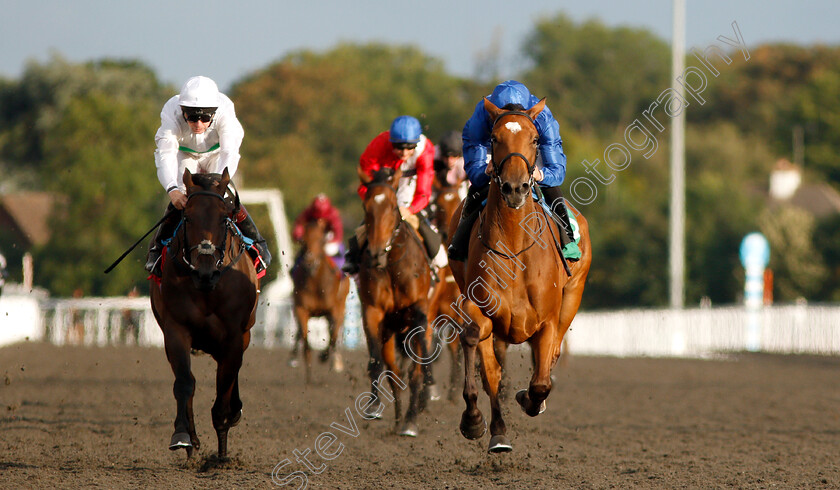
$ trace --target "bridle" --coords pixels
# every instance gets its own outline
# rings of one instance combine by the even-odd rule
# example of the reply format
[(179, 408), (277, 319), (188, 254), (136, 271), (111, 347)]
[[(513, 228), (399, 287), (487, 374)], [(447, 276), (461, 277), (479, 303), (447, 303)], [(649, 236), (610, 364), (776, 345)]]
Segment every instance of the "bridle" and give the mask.
[[(507, 154), (496, 164), (495, 152), (493, 152), (492, 160), (493, 164), (493, 170), (491, 176), (494, 181), (501, 187), (502, 184), (500, 175), (503, 165), (509, 160), (514, 157), (518, 157), (524, 160), (527, 167), (529, 178), (529, 187), (533, 187), (534, 183), (533, 172), (537, 162), (531, 162), (524, 154), (517, 152), (512, 152)], [(526, 117), (536, 130), (536, 124), (529, 114), (525, 112), (517, 110), (510, 110), (502, 113), (495, 119), (492, 126), (493, 131), (501, 119), (506, 116), (513, 115), (517, 115)], [(491, 138), (494, 143), (496, 138)]]
[[(393, 248), (395, 240), (399, 234), (400, 228), (404, 221), (400, 215), (399, 207), (395, 205), (393, 211), (397, 217), (396, 224), (392, 230), (390, 235), (382, 251), (376, 256), (370, 253), (370, 249), (368, 247), (367, 253), (373, 258), (377, 259), (388, 254)], [(368, 189), (378, 186), (385, 186), (393, 188), (391, 186), (388, 182), (374, 182), (367, 185)], [(368, 240), (370, 240), (370, 236), (368, 236)]]
[[(184, 227), (183, 242), (183, 255), (182, 259), (192, 272), (198, 269), (190, 262), (190, 258), (193, 251), (197, 251), (199, 257), (204, 255), (219, 256), (214, 266), (221, 274), (234, 266), (245, 251), (246, 246), (244, 240), (238, 255), (228, 263), (228, 265), (222, 268), (226, 254), (228, 231), (233, 235), (237, 235), (242, 238), (241, 231), (238, 230), (230, 216), (226, 216), (224, 222), (224, 229), (221, 246), (217, 246), (211, 240), (203, 240), (198, 244), (193, 246), (189, 246), (187, 231), (187, 226), (188, 222), (186, 215), (180, 220)], [(189, 193), (187, 197), (187, 201), (198, 196), (211, 196), (219, 199), (227, 205), (225, 197), (215, 192), (202, 190)], [(238, 191), (235, 195), (235, 207), (239, 207), (239, 198)]]
[[(525, 161), (529, 177), (529, 188), (533, 189), (535, 182), (533, 174), (536, 162), (531, 162), (524, 154), (517, 152), (511, 152), (504, 156), (497, 164), (495, 157), (495, 152), (493, 152), (493, 170), (491, 176), (498, 186), (502, 186), (501, 178), (500, 176), (503, 165), (513, 157), (518, 157)], [(493, 248), (486, 240), (481, 231), (484, 217), (484, 213), (479, 214), (479, 224), (478, 238), (481, 244), (492, 253), (507, 259), (513, 259), (531, 248), (537, 243), (536, 239), (529, 245), (518, 252), (511, 254), (504, 253)], [(506, 116), (513, 115), (517, 115), (525, 117), (536, 128), (536, 124), (529, 114), (518, 110), (508, 110), (497, 116), (493, 123), (492, 130), (494, 130), (501, 119)], [(495, 138), (491, 139), (495, 142)]]

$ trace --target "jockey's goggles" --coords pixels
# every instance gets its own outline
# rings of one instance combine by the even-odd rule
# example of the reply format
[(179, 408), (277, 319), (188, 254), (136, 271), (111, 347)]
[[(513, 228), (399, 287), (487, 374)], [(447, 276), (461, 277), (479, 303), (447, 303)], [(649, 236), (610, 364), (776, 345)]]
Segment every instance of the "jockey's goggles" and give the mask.
[(394, 149), (401, 150), (412, 150), (416, 148), (416, 143), (392, 143)]
[(194, 123), (200, 121), (204, 123), (210, 122), (215, 114), (215, 108), (183, 108), (183, 114), (186, 120)]

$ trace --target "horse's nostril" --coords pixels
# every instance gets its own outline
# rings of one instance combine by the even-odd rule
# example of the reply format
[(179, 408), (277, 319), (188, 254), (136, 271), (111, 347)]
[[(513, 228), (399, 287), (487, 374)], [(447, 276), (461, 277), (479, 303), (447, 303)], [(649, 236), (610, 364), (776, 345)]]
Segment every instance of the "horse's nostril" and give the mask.
[(508, 183), (506, 182), (502, 184), (501, 189), (502, 193), (506, 195), (510, 195), (513, 191), (513, 187)]

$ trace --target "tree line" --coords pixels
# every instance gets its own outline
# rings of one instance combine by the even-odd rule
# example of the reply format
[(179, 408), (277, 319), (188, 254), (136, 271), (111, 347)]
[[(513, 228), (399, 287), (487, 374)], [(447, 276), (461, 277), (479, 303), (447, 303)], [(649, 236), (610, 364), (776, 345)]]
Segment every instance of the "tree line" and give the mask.
[[(770, 238), (777, 299), (840, 300), (840, 251), (837, 246), (838, 218), (817, 219), (795, 208), (770, 204), (766, 197), (769, 173), (778, 157), (791, 158), (791, 131), (801, 134), (806, 179), (840, 188), (840, 171), (834, 161), (840, 145), (840, 48), (824, 46), (765, 45), (750, 47), (751, 57), (725, 66), (704, 91), (705, 105), (687, 108), (686, 157), (686, 304), (696, 304), (706, 296), (714, 303), (736, 303), (744, 286), (738, 255), (740, 239), (758, 229)], [(57, 200), (50, 242), (35, 248), (36, 283), (61, 297), (80, 287), (88, 295), (123, 295), (135, 286), (145, 291), (144, 246), (107, 276), (101, 272), (158, 219), (167, 203), (154, 173), (154, 135), (163, 103), (179, 89), (162, 83), (151, 68), (136, 60), (98, 60), (76, 64), (56, 56), (44, 64), (30, 63), (19, 80), (0, 79), (0, 192), (41, 189), (67, 198)], [(320, 192), (326, 192), (342, 212), (347, 230), (361, 219), (355, 168), (366, 144), (399, 114), (416, 116), (433, 142), (447, 130), (460, 130), (479, 99), (502, 80), (470, 79), (449, 74), (441, 61), (412, 46), (344, 43), (322, 52), (300, 49), (240, 79), (228, 91), (246, 131), (239, 174), (245, 187), (278, 187), (283, 192), (290, 221)], [(607, 26), (596, 20), (577, 23), (560, 14), (537, 22), (519, 52), (526, 68), (512, 76), (546, 99), (559, 123), (569, 164), (564, 190), (578, 177), (589, 176), (585, 163), (600, 158), (612, 142), (624, 140), (624, 131), (671, 83), (669, 45), (647, 30)], [(591, 223), (594, 258), (583, 303), (586, 308), (662, 306), (668, 303), (668, 129), (658, 136), (658, 150), (648, 158), (632, 149), (633, 165), (599, 190), (598, 199), (579, 207)], [(24, 252), (8, 231), (0, 231), (0, 248), (14, 266)], [(256, 210), (257, 223), (266, 230), (269, 221)]]

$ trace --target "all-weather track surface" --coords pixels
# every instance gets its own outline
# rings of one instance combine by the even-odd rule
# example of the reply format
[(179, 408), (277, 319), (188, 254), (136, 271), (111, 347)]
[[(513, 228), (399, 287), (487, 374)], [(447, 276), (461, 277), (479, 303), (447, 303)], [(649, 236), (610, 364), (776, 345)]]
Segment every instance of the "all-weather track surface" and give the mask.
[[(201, 449), (187, 462), (184, 451), (170, 452), (167, 447), (173, 428), (175, 402), (172, 393), (173, 377), (162, 349), (126, 347), (61, 347), (31, 342), (0, 348), (0, 488), (273, 488), (272, 471), (285, 458), (292, 463), (275, 471), (277, 481), (301, 470), (312, 488), (840, 488), (840, 358), (829, 357), (735, 354), (713, 360), (629, 359), (573, 356), (567, 366), (554, 368), (555, 384), (545, 413), (533, 419), (521, 412), (511, 397), (505, 404), (513, 453), (487, 455), (488, 435), (478, 441), (467, 441), (457, 432), (463, 402), (434, 401), (420, 417), (421, 432), (418, 438), (399, 437), (393, 433), (393, 407), (389, 405), (384, 420), (363, 420), (355, 411), (354, 398), (369, 389), (362, 352), (345, 353), (347, 368), (343, 374), (330, 374), (324, 365), (315, 365), (313, 385), (305, 387), (303, 370), (287, 368), (288, 351), (251, 348), (246, 352), (240, 380), (244, 411), (242, 423), (230, 431), (230, 461), (221, 463), (215, 458), (216, 441), (209, 414), (214, 394), (214, 364), (208, 356), (192, 357), (197, 386), (194, 406)], [(531, 365), (524, 350), (509, 353), (512, 391), (526, 387)], [(327, 452), (342, 451), (326, 461), (313, 452), (317, 436), (329, 430), (338, 438)], [(349, 428), (348, 412), (358, 424), (355, 437), (329, 427), (333, 422)], [(437, 378), (446, 385), (446, 359), (434, 369)], [(318, 474), (296, 460), (295, 451), (306, 456)], [(482, 411), (489, 418), (488, 402), (482, 392)], [(303, 480), (289, 480), (293, 489)]]

